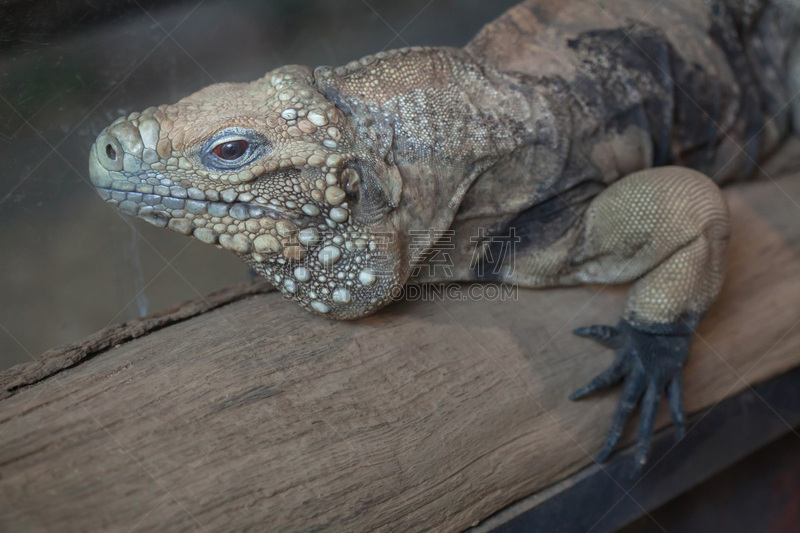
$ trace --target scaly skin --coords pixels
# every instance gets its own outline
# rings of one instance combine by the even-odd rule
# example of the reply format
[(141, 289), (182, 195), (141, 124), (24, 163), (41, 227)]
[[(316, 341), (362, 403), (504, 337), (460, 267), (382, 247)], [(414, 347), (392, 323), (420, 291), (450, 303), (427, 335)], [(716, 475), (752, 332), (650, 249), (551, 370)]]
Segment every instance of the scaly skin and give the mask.
[[(665, 389), (676, 421), (681, 426), (680, 375), (697, 322), (716, 296), (721, 285), (728, 230), (727, 209), (716, 184), (743, 177), (790, 132), (792, 108), (784, 105), (799, 87), (788, 71), (798, 54), (795, 3), (744, 1), (636, 3), (608, 0), (600, 13), (595, 4), (575, 0), (557, 3), (526, 1), (484, 28), (466, 48), (412, 48), (377, 54), (339, 68), (284, 66), (249, 84), (215, 84), (180, 101), (121, 118), (100, 134), (90, 154), (90, 175), (101, 196), (124, 212), (234, 252), (304, 308), (337, 319), (355, 319), (383, 307), (425, 256), (414, 253), (410, 236), (428, 233), (428, 248), (439, 231), (453, 230), (451, 279), (513, 282), (530, 287), (635, 281), (619, 326), (581, 328), (575, 333), (594, 338), (617, 351), (616, 364), (575, 394), (575, 398), (625, 378), (625, 392), (601, 458), (612, 450), (632, 409), (642, 399), (638, 462), (644, 463), (657, 405)], [(490, 263), (507, 235), (517, 246), (513, 266), (507, 256), (502, 269), (477, 269), (473, 236), (481, 233), (494, 237), (479, 259)], [(436, 272), (410, 281), (442, 281)]]

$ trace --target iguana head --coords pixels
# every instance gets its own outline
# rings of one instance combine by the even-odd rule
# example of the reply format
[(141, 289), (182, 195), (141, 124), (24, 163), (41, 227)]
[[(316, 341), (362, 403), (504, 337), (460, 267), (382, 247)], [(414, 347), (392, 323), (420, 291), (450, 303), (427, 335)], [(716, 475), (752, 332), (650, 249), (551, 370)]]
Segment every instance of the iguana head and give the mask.
[(286, 294), (311, 311), (338, 318), (354, 318), (372, 312), (390, 299), (392, 287), (405, 280), (396, 246), (386, 245), (395, 238), (391, 213), (392, 203), (383, 187), (375, 180), (372, 166), (384, 163), (356, 153), (355, 125), (315, 87), (312, 71), (306, 67), (286, 66), (250, 84), (215, 84), (171, 105), (152, 108), (120, 118), (99, 135), (90, 153), (90, 176), (100, 195), (122, 212), (234, 252)]

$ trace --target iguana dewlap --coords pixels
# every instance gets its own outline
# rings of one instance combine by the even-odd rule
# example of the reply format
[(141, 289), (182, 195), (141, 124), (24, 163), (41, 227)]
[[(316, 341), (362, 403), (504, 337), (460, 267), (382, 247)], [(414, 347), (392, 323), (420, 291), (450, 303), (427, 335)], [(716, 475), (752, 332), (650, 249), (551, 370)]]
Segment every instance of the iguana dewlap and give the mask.
[[(682, 430), (681, 371), (688, 356), (691, 334), (720, 289), (729, 224), (726, 206), (717, 184), (744, 177), (800, 123), (798, 23), (798, 1), (716, 0), (633, 2), (627, 0), (546, 2), (526, 1), (484, 28), (465, 48), (411, 48), (376, 54), (337, 68), (286, 66), (248, 84), (215, 84), (171, 105), (155, 107), (120, 118), (100, 134), (90, 153), (90, 175), (101, 196), (123, 212), (232, 251), (304, 308), (340, 320), (365, 316), (391, 301), (394, 290), (408, 281), (483, 280), (539, 287), (587, 283), (634, 282), (619, 325), (582, 328), (575, 333), (594, 338), (616, 351), (615, 363), (572, 398), (624, 380), (624, 392), (601, 458), (610, 453), (635, 405), (642, 403), (637, 462), (644, 463), (658, 403), (665, 392), (675, 421)], [(448, 269), (417, 269), (446, 229), (450, 245)]]

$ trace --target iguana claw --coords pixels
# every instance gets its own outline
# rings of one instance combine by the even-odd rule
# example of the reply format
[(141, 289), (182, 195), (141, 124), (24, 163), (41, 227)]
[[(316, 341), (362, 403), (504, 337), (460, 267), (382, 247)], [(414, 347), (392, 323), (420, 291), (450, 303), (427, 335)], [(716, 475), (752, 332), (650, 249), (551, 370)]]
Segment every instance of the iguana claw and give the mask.
[[(576, 335), (592, 338), (604, 346), (616, 350), (615, 359), (611, 366), (593, 379), (586, 385), (570, 395), (571, 401), (624, 380), (623, 392), (611, 425), (604, 447), (596, 457), (597, 461), (603, 461), (608, 457), (620, 438), (626, 423), (636, 406), (641, 404), (641, 411), (635, 458), (637, 469), (642, 467), (647, 461), (658, 405), (665, 391), (671, 414), (676, 425), (678, 439), (685, 434), (685, 418), (681, 396), (681, 372), (689, 354), (691, 332), (683, 331), (671, 334), (652, 333), (636, 327), (622, 319), (617, 327), (607, 326), (591, 326), (573, 330)], [(663, 327), (658, 331), (668, 331), (673, 328)]]

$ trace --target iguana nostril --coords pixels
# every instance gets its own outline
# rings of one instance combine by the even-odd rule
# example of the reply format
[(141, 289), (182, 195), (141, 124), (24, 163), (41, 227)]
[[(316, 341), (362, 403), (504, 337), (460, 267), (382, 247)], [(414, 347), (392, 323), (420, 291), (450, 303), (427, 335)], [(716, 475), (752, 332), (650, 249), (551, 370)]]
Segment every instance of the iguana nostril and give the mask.
[(96, 170), (101, 173), (108, 171), (123, 171), (123, 157), (126, 153), (126, 151), (115, 136), (109, 134), (107, 130), (100, 134), (96, 140), (92, 150), (92, 160), (99, 166)]

